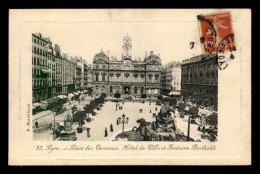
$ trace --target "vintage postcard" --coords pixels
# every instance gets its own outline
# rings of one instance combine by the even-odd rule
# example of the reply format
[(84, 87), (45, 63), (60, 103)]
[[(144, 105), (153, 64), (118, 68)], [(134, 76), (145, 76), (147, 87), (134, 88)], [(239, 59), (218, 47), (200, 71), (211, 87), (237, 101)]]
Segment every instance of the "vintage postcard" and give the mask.
[(68, 9), (10, 9), (9, 14), (9, 165), (251, 165), (251, 9), (245, 9)]

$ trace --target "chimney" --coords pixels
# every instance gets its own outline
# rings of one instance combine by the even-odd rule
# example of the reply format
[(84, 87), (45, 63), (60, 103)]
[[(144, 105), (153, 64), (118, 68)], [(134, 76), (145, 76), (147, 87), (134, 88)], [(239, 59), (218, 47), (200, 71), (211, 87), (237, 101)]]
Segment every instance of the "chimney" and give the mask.
[(147, 51), (145, 51), (145, 58), (149, 57), (148, 56)]
[(109, 55), (110, 51), (108, 49), (107, 53), (107, 57), (109, 57)]
[(150, 57), (153, 53), (153, 51), (150, 51)]

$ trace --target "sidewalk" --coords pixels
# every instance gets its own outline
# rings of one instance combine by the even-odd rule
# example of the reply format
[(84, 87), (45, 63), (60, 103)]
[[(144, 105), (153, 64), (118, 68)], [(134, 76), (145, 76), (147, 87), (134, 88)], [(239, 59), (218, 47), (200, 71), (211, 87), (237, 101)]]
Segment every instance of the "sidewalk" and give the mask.
[[(198, 126), (200, 125), (194, 124), (190, 124), (190, 138), (195, 139), (193, 140), (197, 140), (209, 142), (209, 140), (203, 139), (201, 139), (201, 135), (204, 134), (198, 130)], [(183, 133), (184, 131), (184, 135), (187, 136), (188, 126), (188, 118), (186, 117), (183, 118), (177, 117), (174, 119), (177, 121), (176, 126), (177, 124), (177, 128), (179, 128)]]

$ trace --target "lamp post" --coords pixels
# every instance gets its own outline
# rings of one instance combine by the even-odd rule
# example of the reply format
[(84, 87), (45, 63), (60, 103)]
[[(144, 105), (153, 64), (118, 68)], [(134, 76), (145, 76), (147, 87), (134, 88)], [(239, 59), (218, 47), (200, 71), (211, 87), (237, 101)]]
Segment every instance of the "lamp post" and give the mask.
[[(189, 141), (190, 133), (190, 116), (188, 114), (188, 124), (187, 137), (187, 141)], [(189, 109), (189, 108), (188, 105), (185, 109), (187, 113)]]
[(124, 124), (128, 124), (129, 119), (127, 116), (125, 119), (125, 114), (123, 114), (121, 119), (121, 117), (118, 118), (118, 123), (121, 124), (119, 123), (123, 124), (122, 131), (122, 135), (124, 135)]

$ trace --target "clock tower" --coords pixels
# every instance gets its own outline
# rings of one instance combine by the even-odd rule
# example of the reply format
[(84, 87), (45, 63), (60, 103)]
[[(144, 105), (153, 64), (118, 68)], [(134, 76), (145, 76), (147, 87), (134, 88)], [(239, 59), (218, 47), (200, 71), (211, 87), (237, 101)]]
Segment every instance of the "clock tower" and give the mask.
[(123, 51), (123, 59), (130, 59), (131, 61), (131, 55), (132, 57), (131, 53), (132, 45), (132, 39), (128, 34), (127, 32), (127, 35), (123, 37), (123, 47), (122, 45)]

